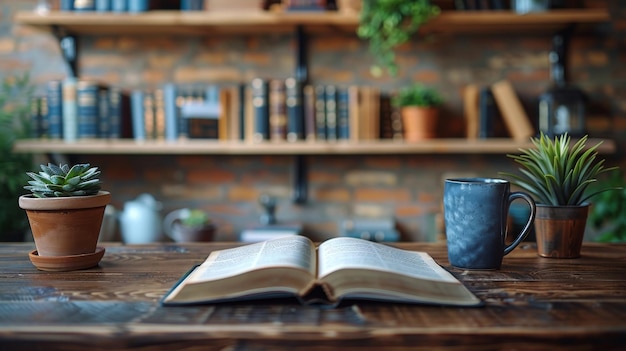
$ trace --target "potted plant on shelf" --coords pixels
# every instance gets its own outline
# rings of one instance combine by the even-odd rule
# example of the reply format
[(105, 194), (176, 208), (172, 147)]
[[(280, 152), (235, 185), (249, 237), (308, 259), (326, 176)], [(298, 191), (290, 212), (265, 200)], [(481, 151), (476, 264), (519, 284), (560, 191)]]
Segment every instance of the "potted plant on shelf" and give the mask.
[(209, 241), (213, 240), (216, 228), (209, 216), (205, 211), (198, 209), (193, 209), (183, 208), (169, 213), (163, 220), (163, 227), (166, 234), (172, 239), (177, 242), (194, 242)]
[(439, 108), (443, 103), (443, 97), (433, 88), (427, 87), (418, 83), (411, 86), (400, 89), (397, 94), (392, 97), (392, 102), (393, 106), (400, 109), (405, 140), (411, 142), (419, 141), (436, 137), (438, 120)]
[(110, 202), (111, 196), (109, 192), (101, 190), (100, 172), (97, 167), (92, 167), (88, 164), (77, 164), (71, 167), (66, 164), (57, 166), (50, 163), (46, 165), (42, 164), (40, 173), (26, 172), (31, 179), (25, 187), (31, 194), (19, 196), (19, 206), (26, 211), (35, 243), (36, 249), (29, 254), (31, 261), (40, 270), (62, 271), (89, 268), (97, 265), (104, 254), (104, 248), (96, 246), (106, 205)]
[(378, 64), (373, 66), (371, 71), (374, 76), (380, 76), (385, 68), (393, 76), (397, 75), (398, 68), (396, 63), (395, 48), (409, 41), (418, 31), (422, 25), (440, 13), (440, 8), (432, 4), (430, 0), (363, 0), (359, 16), (359, 25), (357, 29), (357, 35), (362, 39), (369, 40), (369, 50), (374, 56)]
[(597, 160), (597, 148), (600, 143), (590, 147), (586, 145), (588, 139), (586, 135), (570, 146), (570, 135), (557, 136), (553, 139), (542, 133), (539, 137), (531, 138), (534, 148), (520, 149), (521, 155), (507, 155), (521, 166), (519, 174), (501, 173), (510, 178), (511, 182), (528, 192), (534, 197), (537, 204), (535, 223), (535, 233), (537, 242), (538, 254), (543, 257), (564, 258), (579, 258), (589, 210), (589, 198), (606, 191), (617, 189), (613, 187), (601, 187), (588, 191), (590, 185), (596, 183), (600, 174), (617, 169), (617, 167), (605, 168), (605, 159)]

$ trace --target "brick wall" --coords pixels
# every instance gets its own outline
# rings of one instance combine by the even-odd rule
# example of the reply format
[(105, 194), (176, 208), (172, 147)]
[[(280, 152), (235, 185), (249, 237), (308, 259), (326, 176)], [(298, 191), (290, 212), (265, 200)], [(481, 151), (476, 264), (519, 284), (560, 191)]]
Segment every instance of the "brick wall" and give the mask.
[[(503, 155), (453, 155), (309, 156), (309, 202), (303, 206), (290, 203), (293, 159), (288, 156), (88, 156), (74, 157), (74, 161), (87, 161), (104, 169), (105, 187), (113, 192), (113, 203), (119, 208), (128, 200), (143, 192), (152, 192), (163, 204), (163, 213), (185, 206), (203, 207), (213, 214), (219, 226), (218, 240), (232, 240), (245, 227), (256, 224), (261, 210), (256, 201), (260, 193), (269, 193), (279, 197), (278, 220), (303, 221), (308, 233), (317, 240), (335, 235), (339, 219), (353, 215), (389, 215), (397, 217), (406, 240), (435, 240), (443, 178), (449, 175), (468, 173), (483, 176), (497, 176), (498, 171), (510, 170), (514, 165)], [(399, 53), (400, 77), (375, 79), (369, 75), (370, 58), (366, 46), (353, 35), (347, 33), (334, 36), (312, 36), (309, 47), (310, 73), (313, 83), (348, 83), (373, 84), (388, 92), (416, 80), (441, 88), (446, 98), (440, 135), (454, 137), (463, 135), (462, 106), (460, 96), (463, 86), (471, 82), (486, 85), (503, 78), (511, 79), (528, 113), (533, 114), (537, 96), (547, 88), (549, 79), (548, 52), (551, 48), (551, 37), (537, 34), (450, 34), (404, 45)], [(154, 88), (166, 81), (189, 83), (248, 81), (254, 76), (287, 77), (293, 73), (295, 41), (291, 35), (265, 34), (261, 35), (218, 36), (185, 38), (159, 35), (142, 37), (118, 35), (81, 38), (80, 75), (127, 88)], [(609, 163), (626, 167), (626, 3), (608, 0), (599, 2), (611, 7), (612, 22), (594, 32), (574, 37), (571, 43), (569, 73), (570, 81), (586, 91), (590, 98), (588, 129), (593, 137), (610, 137), (618, 141), (618, 153), (609, 157)], [(47, 80), (65, 78), (67, 71), (55, 40), (50, 34), (14, 24), (11, 19), (15, 11), (33, 8), (36, 1), (0, 1), (0, 77), (28, 70), (40, 92)]]

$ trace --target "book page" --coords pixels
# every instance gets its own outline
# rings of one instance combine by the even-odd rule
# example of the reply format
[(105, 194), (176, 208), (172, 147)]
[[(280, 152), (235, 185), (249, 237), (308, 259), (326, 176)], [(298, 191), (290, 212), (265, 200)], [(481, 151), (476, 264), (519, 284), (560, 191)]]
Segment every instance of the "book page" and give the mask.
[(301, 236), (291, 236), (228, 249), (212, 252), (207, 259), (193, 274), (189, 279), (189, 283), (215, 280), (238, 275), (253, 270), (274, 267), (291, 267), (304, 269), (314, 275), (316, 266), (315, 252), (312, 243), (308, 238)]
[(355, 238), (342, 237), (330, 239), (324, 242), (318, 247), (319, 263), (318, 271), (320, 279), (337, 270), (349, 268), (356, 269), (367, 269), (400, 274), (423, 279), (442, 281), (457, 282), (455, 278), (436, 263), (427, 253), (404, 250), (377, 243)]

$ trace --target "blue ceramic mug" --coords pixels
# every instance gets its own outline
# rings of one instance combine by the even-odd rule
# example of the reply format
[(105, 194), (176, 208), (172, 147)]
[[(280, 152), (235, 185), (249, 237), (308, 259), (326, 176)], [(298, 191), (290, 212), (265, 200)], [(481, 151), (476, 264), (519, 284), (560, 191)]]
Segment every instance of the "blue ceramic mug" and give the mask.
[[(512, 251), (528, 234), (533, 224), (535, 216), (535, 203), (531, 196), (523, 192), (510, 192), (510, 182), (502, 179), (492, 178), (459, 178), (457, 179), (446, 179), (444, 185), (444, 214), (449, 262), (455, 267), (471, 269), (497, 269), (501, 267), (503, 257)], [(521, 199), (527, 202), (530, 210), (527, 222), (511, 243), (507, 245), (505, 240), (507, 236), (507, 220), (510, 204), (516, 199)]]

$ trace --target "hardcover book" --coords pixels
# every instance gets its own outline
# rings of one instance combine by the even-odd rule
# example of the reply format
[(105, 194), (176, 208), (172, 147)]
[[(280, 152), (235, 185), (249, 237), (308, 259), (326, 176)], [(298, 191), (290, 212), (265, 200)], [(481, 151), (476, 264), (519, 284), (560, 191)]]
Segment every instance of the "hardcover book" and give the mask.
[(358, 238), (338, 237), (324, 241), (318, 247), (307, 237), (294, 235), (267, 241), (212, 252), (202, 264), (196, 267), (164, 296), (161, 303), (166, 306), (247, 300), (269, 298), (296, 297), (303, 303), (322, 303), (336, 305), (345, 300), (375, 300), (392, 302), (463, 306), (481, 306), (481, 301), (450, 273), (436, 263), (427, 253), (404, 250)]
[(269, 139), (269, 104), (268, 83), (266, 80), (259, 78), (252, 79), (252, 93), (253, 115), (254, 124), (253, 139), (256, 142), (265, 141)]
[(491, 88), (494, 98), (502, 116), (508, 131), (513, 138), (518, 141), (528, 141), (530, 137), (534, 136), (535, 132), (530, 120), (523, 107), (519, 98), (510, 82), (506, 80), (501, 81), (493, 84)]
[(77, 91), (77, 82), (76, 78), (68, 77), (62, 82), (62, 117), (63, 139), (67, 142), (73, 142), (78, 140), (78, 109), (77, 104), (78, 104), (76, 95)]
[(269, 83), (269, 127), (270, 140), (275, 141), (284, 141), (287, 137), (287, 119), (286, 92), (285, 83), (279, 79), (272, 79)]
[(47, 83), (46, 89), (47, 103), (48, 107), (47, 111), (48, 129), (48, 137), (51, 139), (61, 139), (63, 136), (63, 111), (62, 113), (63, 99), (62, 89), (63, 83), (59, 80), (52, 80)]
[(296, 79), (291, 77), (285, 80), (286, 92), (287, 124), (288, 129), (287, 140), (292, 142), (295, 141), (302, 140), (304, 135), (304, 126), (302, 88), (302, 84)]

